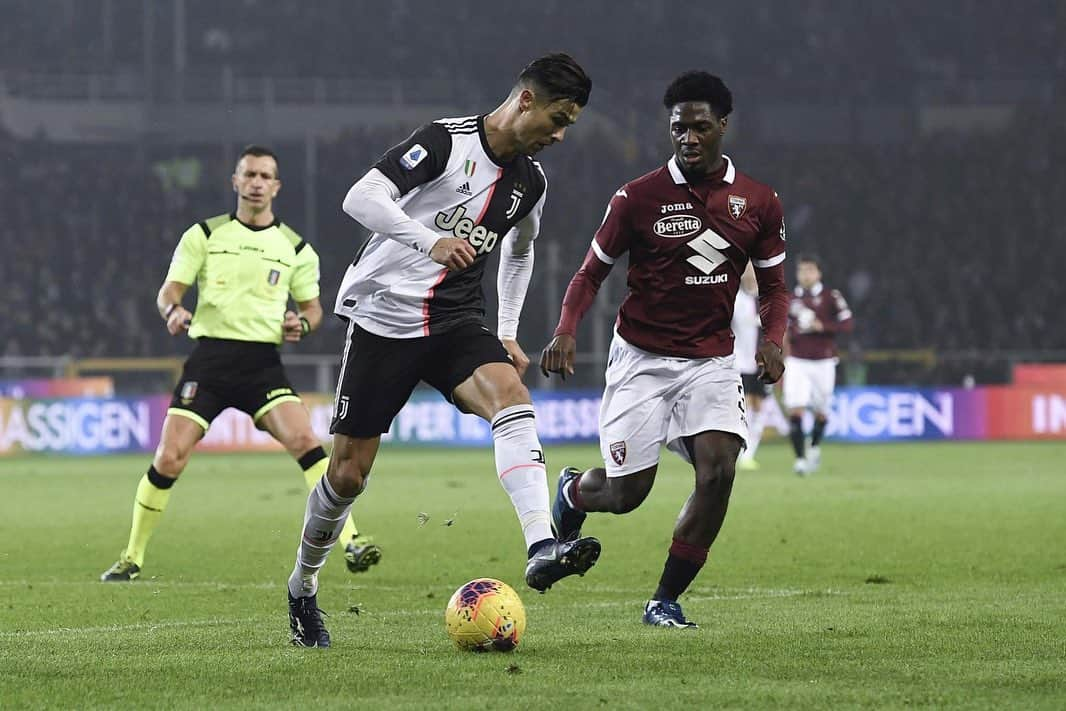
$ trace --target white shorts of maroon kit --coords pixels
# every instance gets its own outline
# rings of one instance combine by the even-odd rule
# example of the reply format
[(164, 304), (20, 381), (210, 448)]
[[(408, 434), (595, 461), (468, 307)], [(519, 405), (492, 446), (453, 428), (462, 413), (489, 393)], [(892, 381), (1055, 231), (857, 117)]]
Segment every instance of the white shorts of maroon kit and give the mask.
[(713, 430), (733, 433), (746, 441), (748, 433), (742, 384), (732, 356), (697, 359), (662, 356), (639, 349), (615, 334), (611, 345), (599, 420), (601, 454), (609, 477), (625, 476), (657, 465), (662, 445), (692, 463), (681, 438)]
[(837, 358), (820, 359), (802, 359), (804, 358), (786, 357), (783, 381), (783, 397), (786, 409), (810, 409), (815, 413), (828, 414), (835, 386)]

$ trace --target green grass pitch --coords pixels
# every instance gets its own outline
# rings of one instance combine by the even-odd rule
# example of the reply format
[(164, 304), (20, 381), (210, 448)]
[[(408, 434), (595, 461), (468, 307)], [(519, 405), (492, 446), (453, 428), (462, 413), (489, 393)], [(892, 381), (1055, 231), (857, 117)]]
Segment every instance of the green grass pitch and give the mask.
[[(336, 552), (323, 573), (319, 598), (335, 643), (330, 651), (289, 648), (284, 583), (291, 568), (306, 495), (297, 466), (283, 455), (197, 455), (176, 488), (151, 546), (142, 579), (128, 586), (96, 582), (126, 543), (133, 493), (148, 456), (0, 459), (0, 708), (133, 708), (652, 708), (1066, 708), (1066, 444), (988, 444), (825, 446), (822, 472), (805, 480), (793, 476), (785, 447), (768, 445), (761, 454), (762, 471), (739, 474), (726, 524), (704, 571), (681, 601), (700, 631), (651, 630), (638, 623), (643, 603), (655, 588), (676, 514), (691, 488), (690, 469), (666, 453), (655, 489), (642, 508), (626, 516), (593, 515), (584, 529), (604, 542), (601, 561), (585, 578), (564, 580), (542, 597), (523, 586), (524, 549), (514, 512), (495, 478), (491, 451), (382, 449), (369, 490), (357, 504), (358, 520), (384, 547), (384, 561), (369, 573), (352, 576)], [(454, 588), (480, 575), (501, 578), (519, 590), (527, 609), (529, 627), (516, 653), (476, 655), (455, 650), (445, 635), (442, 610)], [(592, 465), (598, 456), (594, 448), (548, 448), (550, 480), (564, 464)]]

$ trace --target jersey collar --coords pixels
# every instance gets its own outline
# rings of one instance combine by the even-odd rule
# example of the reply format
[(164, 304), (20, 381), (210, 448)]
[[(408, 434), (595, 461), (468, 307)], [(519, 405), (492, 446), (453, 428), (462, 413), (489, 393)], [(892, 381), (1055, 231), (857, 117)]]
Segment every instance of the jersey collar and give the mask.
[(282, 222), (275, 215), (275, 219), (270, 225), (258, 226), (250, 225), (238, 219), (235, 212), (231, 212), (229, 216), (232, 221), (236, 221), (248, 230), (255, 231), (260, 231), (280, 226)]
[(504, 161), (497, 156), (490, 147), (485, 130), (485, 115), (478, 115), (477, 122), (478, 133), (482, 149), (491, 162), (499, 168), (503, 168), (515, 160), (516, 156), (509, 161)]
[[(685, 177), (676, 161), (676, 156), (671, 156), (668, 162), (667, 166), (671, 176), (675, 184), (682, 185), (688, 182)], [(735, 179), (735, 167), (731, 160), (727, 155), (723, 154), (726, 164), (726, 171), (722, 179), (725, 183), (732, 184)]]

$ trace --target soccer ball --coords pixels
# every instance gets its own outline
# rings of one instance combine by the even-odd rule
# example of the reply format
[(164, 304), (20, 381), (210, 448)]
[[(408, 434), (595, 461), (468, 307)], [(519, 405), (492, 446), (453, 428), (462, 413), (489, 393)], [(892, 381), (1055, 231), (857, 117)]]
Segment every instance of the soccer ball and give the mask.
[(501, 581), (489, 578), (479, 578), (462, 585), (452, 596), (445, 611), (445, 621), (448, 634), (460, 649), (476, 651), (511, 651), (517, 646), (526, 626), (526, 614), (520, 598), (512, 588)]

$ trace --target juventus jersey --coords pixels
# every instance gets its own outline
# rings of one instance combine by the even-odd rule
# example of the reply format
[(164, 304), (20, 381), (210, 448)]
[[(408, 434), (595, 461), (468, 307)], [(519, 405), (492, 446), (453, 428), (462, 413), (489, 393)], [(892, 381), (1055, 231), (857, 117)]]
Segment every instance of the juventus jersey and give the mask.
[(342, 280), (335, 307), (335, 313), (382, 337), (413, 338), (444, 332), (467, 323), (483, 321), (484, 301), (481, 286), (486, 261), (503, 240), (512, 240), (512, 253), (523, 253), (535, 236), (546, 194), (546, 179), (538, 162), (522, 154), (505, 163), (495, 157), (486, 139), (483, 116), (437, 120), (416, 130), (408, 139), (392, 148), (373, 166), (397, 185), (401, 196), (397, 204), (407, 215), (443, 237), (456, 237), (466, 240), (477, 252), (473, 265), (459, 272), (450, 272), (428, 256), (381, 233), (372, 233)]

